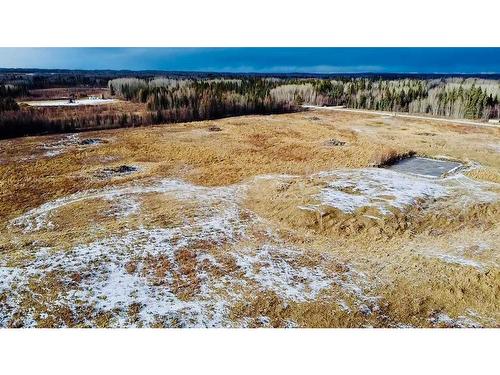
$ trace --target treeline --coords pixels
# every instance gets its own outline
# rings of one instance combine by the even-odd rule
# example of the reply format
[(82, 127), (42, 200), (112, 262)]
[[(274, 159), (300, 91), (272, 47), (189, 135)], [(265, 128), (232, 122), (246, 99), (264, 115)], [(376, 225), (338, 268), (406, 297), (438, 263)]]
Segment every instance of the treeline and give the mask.
[(450, 78), (438, 80), (412, 79), (387, 80), (371, 78), (354, 78), (350, 79), (326, 80), (305, 80), (279, 86), (271, 91), (271, 95), (277, 100), (285, 100), (300, 103), (320, 105), (343, 105), (349, 108), (418, 113), (457, 118), (480, 119), (498, 118), (500, 109), (500, 81), (496, 80)]
[(90, 72), (73, 72), (60, 73), (4, 73), (0, 73), (0, 85), (10, 84), (22, 88), (27, 94), (29, 90), (38, 89), (69, 87), (75, 87), (79, 86), (84, 87), (105, 87), (110, 79), (116, 78), (116, 74), (112, 73), (102, 73), (98, 74)]
[(478, 119), (486, 120), (490, 118), (498, 118), (500, 114), (500, 85), (499, 81), (478, 80), (469, 79), (462, 82), (451, 79), (444, 82), (432, 82), (427, 97), (422, 100), (410, 103), (409, 108), (409, 112), (422, 113), (429, 113), (435, 115), (457, 118)]
[(135, 78), (121, 78), (112, 80), (108, 84), (111, 95), (115, 95), (124, 99), (145, 103), (149, 111), (166, 111), (172, 114), (176, 113), (189, 120), (199, 120), (246, 114), (260, 114), (288, 112), (294, 109), (295, 103), (273, 97), (270, 92), (277, 84), (276, 80), (257, 78), (235, 79), (213, 79), (207, 80), (185, 79), (177, 80), (173, 79), (159, 78), (148, 81)]
[(37, 134), (80, 131), (212, 119), (235, 115), (284, 113), (299, 109), (301, 104), (330, 105), (342, 105), (350, 108), (417, 113), (456, 118), (483, 119), (500, 117), (500, 81), (492, 79), (466, 78), (425, 78), (341, 77), (334, 78), (264, 77), (245, 76), (229, 78), (171, 77), (150, 77), (114, 78), (106, 81), (110, 95), (127, 101), (118, 105), (68, 108), (36, 108), (23, 106), (19, 107), (14, 98), (27, 96), (28, 87), (50, 86), (49, 81), (71, 85), (75, 83), (102, 84), (103, 76), (68, 75), (55, 78), (46, 77), (34, 85), (16, 84), (12, 81), (0, 83), (0, 138)]
[(77, 132), (118, 128), (133, 127), (147, 125), (181, 122), (186, 122), (191, 120), (190, 114), (182, 110), (167, 110), (136, 112), (129, 112), (122, 110), (102, 110), (96, 106), (88, 106), (84, 107), (78, 107), (68, 115), (62, 116), (58, 112), (66, 112), (57, 108), (23, 108), (17, 111), (0, 111), (0, 139), (11, 138), (30, 135), (37, 135), (57, 133)]

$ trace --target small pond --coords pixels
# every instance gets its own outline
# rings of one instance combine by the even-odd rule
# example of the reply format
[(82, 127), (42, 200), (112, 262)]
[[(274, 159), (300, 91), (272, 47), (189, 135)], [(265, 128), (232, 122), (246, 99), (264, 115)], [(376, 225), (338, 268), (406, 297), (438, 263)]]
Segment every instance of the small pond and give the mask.
[(387, 168), (402, 173), (406, 173), (424, 176), (436, 177), (440, 177), (463, 165), (458, 162), (432, 159), (420, 157), (412, 157), (410, 158), (404, 159), (397, 162)]

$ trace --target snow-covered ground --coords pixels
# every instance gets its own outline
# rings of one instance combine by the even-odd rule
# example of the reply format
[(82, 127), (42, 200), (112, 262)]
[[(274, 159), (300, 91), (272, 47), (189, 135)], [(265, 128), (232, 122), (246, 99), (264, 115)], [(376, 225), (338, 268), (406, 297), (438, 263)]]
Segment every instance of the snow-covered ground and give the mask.
[(349, 169), (324, 172), (310, 176), (317, 181), (327, 184), (316, 197), (318, 204), (302, 207), (306, 209), (316, 210), (323, 206), (334, 207), (346, 213), (352, 213), (361, 207), (374, 207), (383, 215), (391, 213), (391, 209), (400, 209), (413, 204), (419, 200), (435, 200), (450, 197), (457, 203), (464, 204), (470, 203), (493, 202), (499, 199), (499, 194), (495, 191), (499, 188), (498, 184), (473, 180), (462, 174), (451, 175), (445, 178), (438, 179), (429, 177), (406, 174), (382, 168), (365, 168), (361, 169)]
[(51, 100), (33, 101), (29, 101), (21, 102), (21, 104), (25, 104), (30, 106), (39, 107), (67, 106), (76, 106), (95, 105), (99, 105), (110, 104), (118, 101), (115, 99), (102, 99), (98, 98), (96, 99), (79, 99), (72, 101), (74, 102), (69, 102), (69, 100)]
[[(68, 251), (47, 247), (40, 247), (33, 258), (23, 265), (10, 267), (2, 263), (0, 273), (5, 276), (0, 283), (0, 294), (9, 290), (7, 303), (0, 306), (0, 326), (9, 324), (22, 295), (30, 294), (29, 279), (42, 279), (49, 273), (57, 272), (69, 284), (69, 274), (86, 275), (77, 285), (65, 288), (51, 304), (69, 307), (75, 314), (82, 305), (90, 307), (95, 313), (113, 313), (112, 326), (152, 325), (156, 323), (191, 327), (242, 326), (249, 324), (248, 320), (234, 321), (229, 319), (230, 306), (243, 301), (256, 292), (271, 292), (288, 302), (294, 301), (301, 302), (316, 300), (328, 291), (337, 290), (344, 296), (336, 302), (345, 310), (362, 310), (367, 314), (376, 308), (377, 298), (366, 293), (367, 282), (363, 274), (347, 265), (338, 272), (333, 257), (313, 258), (305, 250), (289, 244), (279, 238), (263, 220), (239, 206), (246, 185), (215, 188), (202, 187), (175, 180), (164, 180), (148, 185), (136, 185), (78, 193), (43, 205), (22, 215), (10, 223), (14, 228), (21, 227), (24, 233), (56, 230), (50, 220), (51, 215), (61, 208), (83, 200), (107, 199), (117, 202), (111, 216), (120, 217), (141, 213), (141, 196), (152, 193), (165, 194), (179, 202), (197, 202), (199, 208), (195, 217), (173, 227), (148, 229), (144, 227), (107, 238), (76, 246)], [(183, 270), (185, 266), (179, 258), (183, 251), (193, 251), (195, 278), (200, 285), (188, 299), (178, 296), (178, 283), (186, 278)], [(159, 281), (148, 267), (148, 259), (167, 259), (168, 269)], [(34, 311), (23, 312), (23, 326), (36, 326), (38, 317)], [(141, 307), (138, 320), (130, 323), (128, 313), (131, 303)], [(210, 243), (213, 249), (196, 248), (199, 242)], [(127, 271), (127, 263), (135, 261), (134, 272)], [(227, 270), (226, 262), (235, 265)], [(355, 300), (348, 306), (345, 299)]]
[(50, 158), (64, 153), (67, 149), (69, 147), (77, 145), (80, 140), (80, 136), (77, 134), (71, 134), (61, 138), (57, 142), (45, 143), (40, 146), (44, 151), (43, 155)]
[[(231, 307), (239, 303), (246, 303), (258, 293), (273, 293), (285, 303), (325, 300), (336, 303), (341, 311), (362, 313), (367, 316), (378, 310), (378, 297), (371, 292), (373, 286), (364, 274), (350, 264), (339, 266), (334, 255), (309, 252), (306, 246), (292, 245), (275, 231), (272, 225), (241, 205), (250, 184), (271, 179), (292, 180), (302, 177), (282, 175), (278, 176), (266, 175), (245, 183), (222, 187), (205, 187), (178, 180), (160, 180), (81, 192), (48, 202), (21, 215), (10, 222), (12, 233), (36, 234), (40, 231), (57, 231), (50, 219), (60, 209), (82, 201), (104, 200), (116, 203), (107, 214), (119, 221), (143, 213), (143, 197), (153, 194), (165, 195), (181, 206), (196, 203), (196, 214), (167, 227), (153, 227), (145, 225), (74, 246), (68, 250), (34, 244), (29, 255), (19, 264), (0, 263), (0, 293), (6, 296), (0, 307), (0, 326), (8, 326), (15, 318), (25, 326), (35, 326), (57, 307), (68, 307), (76, 317), (83, 311), (91, 311), (89, 320), (83, 323), (93, 327), (92, 317), (102, 314), (111, 314), (110, 326), (118, 327), (163, 325), (168, 326), (201, 327), (247, 326), (251, 323), (246, 319), (231, 319)], [(337, 170), (311, 175), (310, 179), (322, 181), (323, 188), (316, 197), (318, 204), (305, 207), (314, 211), (321, 206), (331, 206), (349, 214), (365, 206), (377, 208), (382, 215), (390, 214), (391, 209), (401, 209), (420, 200), (452, 199), (456, 202), (477, 202), (498, 200), (498, 194), (492, 190), (492, 184), (476, 182), (460, 175), (439, 179), (408, 175), (385, 169), (367, 168), (355, 170)], [(42, 280), (52, 274), (59, 275), (62, 287), (53, 300), (45, 301), (29, 288), (34, 280)], [(429, 252), (425, 254), (448, 262), (475, 267), (479, 265), (455, 254)], [(38, 300), (38, 309), (21, 310), (20, 301), (28, 297)], [(435, 324), (451, 323), (444, 312), (432, 318)], [(260, 316), (261, 325), (271, 324), (268, 316)], [(130, 310), (135, 305), (138, 315), (132, 320)], [(70, 281), (73, 274), (82, 275), (78, 282)], [(166, 265), (161, 273), (155, 268), (158, 263)], [(286, 326), (295, 326), (295, 322), (289, 321)], [(189, 264), (183, 258), (187, 253)]]

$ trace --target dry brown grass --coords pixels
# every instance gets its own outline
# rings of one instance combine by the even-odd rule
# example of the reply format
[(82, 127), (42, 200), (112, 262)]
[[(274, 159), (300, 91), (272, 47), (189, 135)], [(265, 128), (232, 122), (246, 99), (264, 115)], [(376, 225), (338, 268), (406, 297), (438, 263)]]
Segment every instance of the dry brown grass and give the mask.
[(391, 215), (380, 215), (378, 208), (367, 206), (360, 207), (354, 213), (347, 213), (334, 207), (322, 206), (314, 210), (304, 209), (305, 206), (318, 205), (316, 197), (325, 184), (323, 181), (311, 178), (282, 181), (273, 179), (257, 181), (250, 189), (245, 200), (245, 204), (249, 209), (270, 220), (279, 223), (286, 228), (296, 230), (307, 229), (319, 234), (344, 237), (354, 236), (361, 242), (382, 239), (392, 239), (395, 235), (408, 236), (420, 233), (430, 233), (438, 229), (440, 234), (452, 233), (465, 227), (470, 226), (487, 230), (493, 227), (498, 218), (500, 210), (500, 203), (474, 204), (464, 207), (458, 206), (454, 207), (451, 201), (431, 203), (418, 202), (404, 209), (391, 208)]
[[(196, 216), (199, 209), (198, 203), (180, 201), (164, 194), (147, 193), (140, 197), (141, 211), (124, 219), (116, 219), (106, 214), (112, 207), (112, 202), (100, 199), (73, 203), (55, 211), (51, 218), (56, 230), (43, 230), (33, 234), (22, 234), (21, 229), (8, 227), (9, 220), (48, 201), (80, 191), (151, 181), (164, 177), (183, 179), (203, 186), (223, 186), (249, 180), (255, 175), (290, 174), (304, 177), (285, 183), (274, 180), (261, 181), (250, 189), (244, 205), (266, 219), (288, 243), (307, 247), (311, 252), (335, 254), (340, 265), (349, 263), (366, 273), (373, 283), (373, 293), (382, 296), (381, 310), (368, 317), (358, 312), (347, 313), (335, 303), (323, 300), (286, 304), (274, 293), (257, 293), (231, 309), (234, 320), (249, 318), (251, 326), (260, 326), (259, 316), (269, 316), (271, 326), (286, 326), (290, 319), (302, 326), (321, 327), (391, 326), (395, 322), (421, 326), (432, 326), (430, 318), (442, 310), (458, 317), (470, 308), (480, 316), (495, 316), (499, 322), (500, 278), (498, 263), (498, 204), (476, 205), (463, 210), (446, 210), (446, 202), (432, 210), (422, 210), (418, 205), (395, 213), (392, 219), (379, 222), (367, 219), (362, 215), (373, 214), (366, 208), (354, 216), (332, 209), (320, 215), (296, 208), (308, 204), (323, 185), (305, 177), (312, 173), (337, 168), (355, 168), (379, 165), (412, 152), (427, 156), (446, 156), (459, 160), (480, 162), (481, 168), (468, 171), (470, 178), (499, 182), (500, 159), (497, 152), (482, 146), (498, 142), (500, 130), (492, 128), (470, 128), (433, 122), (429, 120), (389, 119), (365, 115), (316, 111), (313, 120), (310, 113), (230, 118), (221, 120), (133, 129), (123, 129), (82, 134), (81, 138), (102, 138), (110, 142), (91, 147), (69, 146), (63, 153), (51, 158), (45, 156), (39, 145), (58, 141), (65, 136), (32, 137), (0, 142), (0, 256), (7, 256), (12, 263), (29, 256), (34, 242), (63, 250), (77, 244), (138, 228), (168, 228), (178, 226)], [(177, 254), (178, 269), (174, 269), (167, 258), (130, 259), (125, 270), (132, 275), (140, 271), (149, 282), (161, 285), (169, 273), (174, 278), (175, 294), (182, 299), (189, 299), (199, 291), (197, 249), (214, 251), (214, 244), (201, 242), (192, 248)], [(496, 244), (489, 253), (476, 254), (472, 249), (467, 255), (490, 265), (483, 270), (451, 264), (418, 253), (419, 245), (426, 244), (448, 248), (467, 242), (467, 238)], [(35, 300), (31, 294), (22, 297), (21, 308), (34, 308), (38, 315), (45, 311), (57, 293), (65, 288), (64, 279), (78, 284), (85, 275), (49, 275), (33, 281), (30, 287), (40, 298)], [(63, 307), (50, 311), (50, 318), (40, 320), (42, 326), (77, 325), (91, 316), (97, 326), (110, 326), (111, 316), (82, 310), (79, 316)], [(203, 269), (215, 276), (239, 272), (234, 260), (220, 249), (216, 255), (220, 267), (202, 263)], [(117, 178), (101, 179), (95, 177), (95, 171), (121, 165), (141, 166), (140, 172)], [(141, 306), (132, 303), (127, 309), (131, 323), (136, 322)], [(347, 142), (341, 147), (327, 146), (331, 138)], [(478, 319), (485, 326), (495, 325), (490, 321)], [(209, 128), (216, 125), (222, 131), (210, 132)], [(22, 160), (32, 154), (33, 160)], [(15, 243), (14, 235), (22, 240)]]
[[(497, 322), (500, 317), (500, 310), (497, 305), (500, 291), (500, 273), (498, 269), (493, 269), (486, 272), (470, 269), (465, 272), (461, 271), (462, 267), (457, 265), (451, 266), (436, 259), (419, 259), (412, 262), (405, 262), (403, 265), (414, 264), (419, 266), (391, 270), (393, 277), (390, 285), (380, 291), (384, 301), (382, 309), (396, 321), (404, 322), (409, 325), (420, 326), (432, 326), (428, 319), (438, 312), (445, 311), (451, 316), (457, 317), (464, 315), (464, 311), (472, 310), (479, 316), (493, 316)], [(481, 324), (488, 326), (492, 323), (479, 319)]]
[(466, 174), (470, 177), (474, 178), (475, 179), (500, 183), (500, 175), (499, 170), (491, 167), (480, 167), (482, 168), (472, 170), (467, 172)]
[[(409, 150), (391, 146), (373, 147), (373, 141), (360, 138), (353, 132), (340, 126), (325, 125), (316, 122), (312, 123), (302, 114), (277, 116), (254, 116), (221, 120), (216, 123), (225, 129), (220, 132), (208, 132), (213, 121), (157, 127), (88, 133), (85, 137), (110, 138), (111, 142), (95, 147), (78, 148), (73, 146), (66, 152), (53, 158), (47, 158), (35, 151), (38, 144), (54, 142), (62, 136), (42, 137), (31, 137), (8, 142), (9, 147), (1, 151), (0, 156), (8, 162), (0, 165), (2, 203), (0, 218), (7, 218), (45, 201), (86, 189), (107, 186), (110, 181), (96, 181), (85, 177), (85, 172), (100, 169), (105, 158), (114, 157), (114, 164), (136, 165), (140, 163), (151, 163), (150, 172), (140, 177), (179, 176), (197, 184), (208, 185), (225, 185), (237, 182), (255, 175), (273, 173), (305, 174), (337, 167), (361, 167), (379, 163), (389, 151), (398, 150), (403, 153)], [(324, 147), (324, 142), (332, 138), (348, 139), (350, 146), (341, 148)], [(34, 153), (35, 160), (21, 163), (16, 162), (21, 158)]]

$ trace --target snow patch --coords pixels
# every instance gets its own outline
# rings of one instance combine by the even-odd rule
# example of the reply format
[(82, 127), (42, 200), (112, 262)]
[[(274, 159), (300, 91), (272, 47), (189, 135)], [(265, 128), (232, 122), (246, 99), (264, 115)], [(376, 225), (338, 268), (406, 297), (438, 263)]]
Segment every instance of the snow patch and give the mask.
[(473, 267), (478, 269), (481, 270), (483, 269), (483, 265), (479, 262), (459, 256), (434, 252), (435, 253), (428, 253), (427, 255), (441, 260), (447, 263), (465, 266)]
[(400, 208), (412, 204), (419, 199), (436, 199), (445, 197), (449, 194), (446, 188), (438, 184), (434, 180), (408, 175), (379, 168), (369, 168), (356, 170), (343, 170), (319, 173), (318, 178), (327, 182), (327, 187), (322, 189), (317, 198), (321, 204), (337, 208), (346, 213), (351, 213), (362, 207), (374, 207), (384, 214), (389, 213), (391, 207)]
[(41, 149), (45, 151), (43, 155), (50, 158), (59, 155), (63, 153), (67, 147), (77, 145), (80, 141), (80, 137), (76, 134), (71, 134), (64, 137), (55, 142), (41, 145)]
[(460, 316), (456, 319), (452, 318), (445, 313), (441, 312), (436, 314), (429, 319), (431, 323), (439, 325), (444, 325), (448, 327), (465, 328), (479, 328), (482, 326), (475, 321), (469, 318), (464, 316)]
[(319, 268), (293, 267), (291, 261), (301, 253), (293, 250), (280, 248), (269, 245), (264, 245), (255, 254), (251, 253), (241, 252), (235, 254), (237, 264), (245, 273), (245, 277), (255, 282), (261, 289), (273, 291), (284, 299), (301, 302), (317, 298), (321, 291), (327, 288), (332, 284), (333, 280), (329, 277)]
[(130, 196), (151, 193), (164, 193), (173, 194), (176, 199), (187, 200), (202, 200), (206, 206), (218, 199), (228, 199), (235, 191), (236, 187), (220, 188), (210, 188), (200, 187), (184, 182), (176, 180), (164, 180), (150, 185), (137, 185), (80, 192), (48, 202), (34, 209), (28, 211), (10, 222), (11, 225), (22, 227), (25, 232), (37, 231), (44, 228), (50, 228), (50, 223), (48, 220), (52, 211), (59, 209), (67, 205), (87, 200), (100, 199), (104, 199), (116, 202), (125, 202), (122, 207), (129, 206), (129, 212), (133, 212), (135, 208), (134, 203), (128, 203)]
[(423, 176), (409, 175), (381, 168), (367, 168), (363, 169), (339, 170), (321, 173), (311, 176), (321, 182), (325, 182), (327, 186), (315, 197), (320, 202), (316, 205), (301, 206), (300, 209), (308, 209), (317, 210), (323, 205), (336, 208), (346, 213), (352, 213), (363, 207), (372, 207), (378, 209), (381, 214), (390, 214), (392, 208), (402, 209), (415, 203), (420, 200), (436, 200), (444, 198), (452, 199), (456, 204), (465, 205), (476, 203), (496, 202), (499, 198), (498, 189), (499, 185), (494, 183), (473, 180), (461, 174), (455, 174), (442, 179), (428, 178)]

